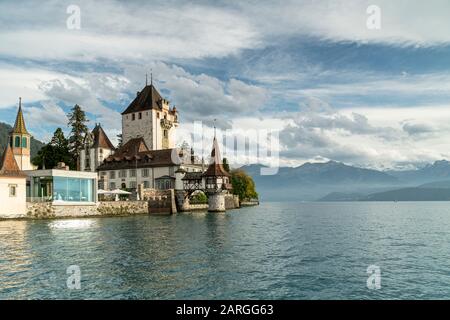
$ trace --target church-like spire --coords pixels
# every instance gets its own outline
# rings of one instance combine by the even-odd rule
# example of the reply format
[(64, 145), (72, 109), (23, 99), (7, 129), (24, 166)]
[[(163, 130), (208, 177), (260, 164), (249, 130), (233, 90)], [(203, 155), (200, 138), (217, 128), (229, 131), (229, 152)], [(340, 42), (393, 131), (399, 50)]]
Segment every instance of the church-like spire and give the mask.
[(21, 98), (19, 98), (19, 107), (16, 119), (12, 133), (19, 134), (24, 134), (29, 135), (28, 131), (27, 131), (23, 115), (21, 102)]

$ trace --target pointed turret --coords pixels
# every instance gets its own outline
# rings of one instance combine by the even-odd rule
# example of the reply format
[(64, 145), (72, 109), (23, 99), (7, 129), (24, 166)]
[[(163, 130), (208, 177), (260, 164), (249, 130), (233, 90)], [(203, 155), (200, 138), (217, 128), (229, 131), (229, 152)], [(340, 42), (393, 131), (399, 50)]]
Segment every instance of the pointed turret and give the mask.
[(19, 107), (15, 122), (13, 129), (11, 133), (16, 134), (20, 134), (29, 135), (28, 131), (27, 131), (23, 115), (22, 107), (21, 102), (21, 98), (19, 98)]
[(220, 151), (218, 142), (217, 141), (216, 137), (214, 137), (213, 144), (213, 146), (211, 154), (211, 162), (209, 166), (204, 174), (204, 176), (215, 177), (229, 177), (230, 175), (223, 167)]
[(18, 166), (19, 166), (20, 170), (32, 170), (30, 158), (30, 150), (31, 136), (27, 130), (26, 127), (22, 109), (21, 98), (19, 98), (19, 106), (18, 111), (13, 129), (10, 133), (10, 145), (16, 161)]

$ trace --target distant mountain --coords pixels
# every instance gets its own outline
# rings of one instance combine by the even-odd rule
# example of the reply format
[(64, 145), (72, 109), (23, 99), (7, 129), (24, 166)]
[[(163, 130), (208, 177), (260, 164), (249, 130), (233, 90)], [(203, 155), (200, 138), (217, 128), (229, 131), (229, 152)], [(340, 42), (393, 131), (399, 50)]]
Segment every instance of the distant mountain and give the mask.
[(265, 167), (261, 165), (252, 165), (241, 167), (252, 176), (256, 184), (261, 200), (272, 201), (293, 201), (297, 200), (306, 201), (355, 201), (363, 200), (385, 201), (401, 201), (421, 199), (426, 200), (442, 200), (447, 199), (447, 193), (450, 189), (450, 162), (442, 159), (417, 170), (397, 171), (380, 171), (355, 167), (334, 161), (323, 163), (306, 163), (298, 167), (281, 167), (275, 175), (261, 175), (260, 170)]
[[(9, 133), (12, 129), (12, 127), (5, 123), (1, 123), (0, 121), (0, 154), (3, 154), (3, 152), (8, 142), (8, 139)], [(31, 158), (33, 158), (37, 153), (44, 145), (44, 143), (40, 142), (40, 141), (33, 138), (31, 138)]]
[(416, 184), (432, 182), (443, 180), (450, 180), (450, 162), (446, 160), (440, 160), (426, 166), (422, 168), (417, 170), (397, 171), (386, 171), (386, 173), (397, 178), (401, 181), (406, 181), (409, 183), (416, 183)]
[(417, 187), (413, 188), (405, 188), (383, 192), (371, 194), (365, 197), (360, 199), (360, 201), (450, 201), (450, 188), (426, 188)]
[(417, 187), (422, 188), (450, 188), (450, 180), (444, 180), (442, 181), (431, 182), (429, 183), (423, 184)]
[(321, 198), (317, 201), (323, 201), (327, 202), (334, 201), (358, 201), (363, 198), (365, 197), (365, 195), (358, 193), (348, 193), (336, 192), (332, 192)]
[(276, 175), (261, 175), (260, 170), (265, 166), (257, 165), (244, 166), (242, 169), (252, 176), (256, 184), (257, 190), (260, 195), (261, 199), (276, 201), (309, 200), (315, 200), (331, 192), (354, 192), (356, 191), (366, 193), (384, 190), (388, 187), (398, 186), (398, 179), (384, 172), (350, 166), (334, 161), (330, 161), (325, 163), (306, 163), (298, 167), (293, 168), (289, 167), (280, 167)]

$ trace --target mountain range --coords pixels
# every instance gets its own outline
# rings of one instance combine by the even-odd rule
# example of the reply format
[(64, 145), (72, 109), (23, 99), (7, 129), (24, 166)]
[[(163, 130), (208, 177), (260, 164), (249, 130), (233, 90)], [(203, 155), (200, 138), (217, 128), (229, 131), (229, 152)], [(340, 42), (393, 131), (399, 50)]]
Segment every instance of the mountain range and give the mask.
[(267, 201), (363, 201), (374, 200), (372, 201), (411, 200), (419, 199), (428, 200), (450, 200), (450, 162), (442, 159), (417, 170), (399, 171), (383, 171), (361, 168), (334, 161), (323, 163), (306, 163), (297, 167), (280, 167), (276, 175), (261, 175), (259, 170), (265, 166), (259, 165), (251, 165), (240, 167), (254, 179), (260, 198)]

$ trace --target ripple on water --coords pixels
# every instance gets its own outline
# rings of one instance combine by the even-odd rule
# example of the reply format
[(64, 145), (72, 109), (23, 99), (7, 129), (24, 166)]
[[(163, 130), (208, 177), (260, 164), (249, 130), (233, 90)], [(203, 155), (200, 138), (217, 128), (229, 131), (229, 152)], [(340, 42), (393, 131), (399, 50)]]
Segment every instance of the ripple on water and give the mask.
[[(444, 203), (336, 203), (332, 204), (312, 203), (263, 203), (258, 207), (251, 207), (220, 214), (197, 213), (163, 217), (140, 216), (136, 217), (55, 220), (45, 221), (0, 221), (0, 298), (13, 299), (28, 298), (143, 299), (363, 299), (440, 299), (449, 297), (450, 255), (442, 244), (450, 241), (450, 208)], [(381, 268), (382, 290), (373, 291), (366, 289), (367, 267), (373, 263)], [(82, 290), (68, 291), (66, 268), (71, 265), (79, 265), (82, 273)]]

